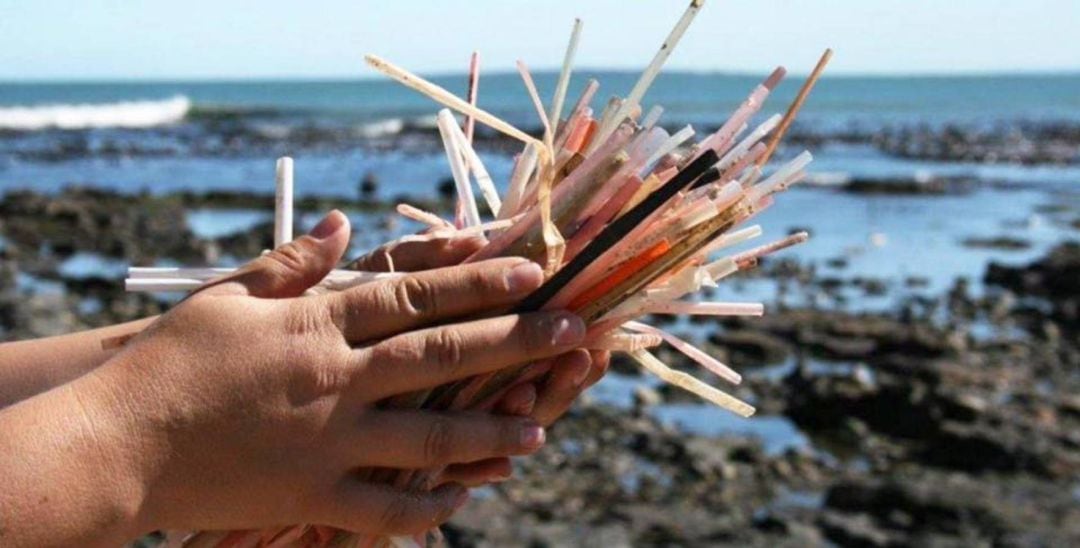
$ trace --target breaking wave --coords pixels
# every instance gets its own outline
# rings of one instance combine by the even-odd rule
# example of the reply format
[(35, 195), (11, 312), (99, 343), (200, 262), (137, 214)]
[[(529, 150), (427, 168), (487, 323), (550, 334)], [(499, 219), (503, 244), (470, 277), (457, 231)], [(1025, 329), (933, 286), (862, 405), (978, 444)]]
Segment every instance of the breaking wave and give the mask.
[(180, 95), (167, 99), (155, 100), (126, 101), (110, 103), (84, 104), (59, 104), (28, 106), (0, 107), (0, 130), (31, 131), (49, 129), (80, 129), (118, 127), (125, 128), (145, 128), (175, 123), (183, 120), (193, 106), (190, 98)]

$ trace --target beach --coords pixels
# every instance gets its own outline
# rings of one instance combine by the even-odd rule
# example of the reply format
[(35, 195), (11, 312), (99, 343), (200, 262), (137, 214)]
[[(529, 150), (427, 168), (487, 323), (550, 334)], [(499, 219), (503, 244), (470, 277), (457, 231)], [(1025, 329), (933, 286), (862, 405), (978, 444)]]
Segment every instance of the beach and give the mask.
[[(744, 420), (670, 390), (624, 359), (552, 431), (540, 455), (520, 460), (514, 480), (481, 490), (444, 531), (453, 546), (552, 545), (1068, 545), (1080, 541), (1080, 197), (1080, 75), (1001, 75), (961, 77), (835, 77), (823, 79), (774, 161), (783, 162), (805, 147), (816, 156), (806, 184), (792, 189), (758, 220), (768, 240), (806, 229), (811, 242), (765, 259), (757, 270), (724, 280), (710, 299), (766, 303), (764, 318), (650, 318), (742, 372), (746, 381), (733, 392), (760, 410)], [(354, 222), (353, 255), (421, 227), (393, 213), (402, 200), (449, 215), (453, 190), (430, 103), (384, 81), (0, 84), (0, 340), (19, 340), (115, 323), (162, 312), (182, 295), (127, 294), (122, 287), (127, 266), (238, 265), (272, 245), (274, 158), (295, 157), (298, 229), (309, 229), (329, 208), (342, 208)], [(659, 79), (647, 99), (667, 107), (662, 124), (672, 130), (691, 123), (701, 136), (715, 129), (759, 77), (674, 71)], [(535, 133), (534, 117), (514, 74), (485, 75), (480, 105)], [(497, 183), (504, 186), (517, 145), (479, 126), (476, 146)], [(570, 97), (593, 75), (621, 94), (636, 74), (579, 72)], [(671, 352), (659, 353), (669, 363), (718, 386), (723, 382)], [(785, 107), (798, 86), (780, 87), (759, 118)], [(456, 93), (465, 89), (462, 75), (434, 79)], [(555, 74), (538, 73), (537, 85), (550, 90)]]

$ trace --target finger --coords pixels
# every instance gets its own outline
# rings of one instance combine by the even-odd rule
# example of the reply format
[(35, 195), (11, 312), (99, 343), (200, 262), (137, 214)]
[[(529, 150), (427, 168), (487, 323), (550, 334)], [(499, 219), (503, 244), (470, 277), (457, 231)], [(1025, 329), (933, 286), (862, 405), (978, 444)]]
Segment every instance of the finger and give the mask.
[(578, 349), (567, 354), (554, 364), (541, 389), (538, 390), (537, 401), (533, 410), (532, 417), (540, 424), (549, 425), (566, 412), (575, 400), (586, 387), (586, 382), (591, 370), (592, 360), (590, 352)]
[(370, 398), (377, 400), (391, 395), (435, 387), (449, 382), (560, 354), (578, 346), (584, 338), (585, 327), (580, 317), (566, 312), (539, 312), (529, 314), (505, 316), (413, 331), (385, 339), (369, 347), (354, 350), (353, 368), (364, 383), (357, 387)]
[(311, 302), (310, 306), (329, 307), (331, 316), (341, 328), (347, 340), (353, 344), (380, 338), (470, 314), (495, 310), (512, 305), (543, 282), (543, 271), (537, 264), (518, 258), (506, 258), (428, 271), (360, 286), (338, 293), (326, 295)]
[(495, 411), (498, 414), (517, 416), (529, 416), (532, 412), (534, 405), (536, 401), (537, 393), (535, 385), (530, 382), (523, 382), (511, 388), (505, 393), (500, 401), (496, 404)]
[(410, 535), (422, 533), (438, 526), (450, 518), (453, 513), (468, 501), (468, 492), (463, 486), (456, 484), (446, 484), (428, 492), (399, 490), (384, 484), (365, 483), (354, 478), (346, 478), (338, 487), (332, 497), (327, 497), (312, 521), (329, 524), (348, 531), (378, 535)]
[(354, 270), (380, 272), (390, 271), (392, 265), (394, 271), (407, 272), (414, 272), (459, 264), (486, 244), (487, 240), (479, 236), (468, 236), (433, 239), (425, 241), (409, 241), (381, 247), (353, 261), (346, 267)]
[(602, 379), (608, 370), (610, 363), (610, 359), (611, 355), (610, 351), (598, 350), (590, 351), (592, 362), (589, 374), (584, 383), (585, 388), (591, 387)]
[(342, 257), (347, 248), (350, 236), (350, 225), (347, 217), (341, 211), (333, 210), (316, 225), (309, 234), (287, 243), (248, 263), (235, 272), (200, 289), (199, 293), (219, 295), (226, 294), (244, 294), (265, 298), (287, 298), (299, 296), (326, 277)]
[(475, 487), (487, 484), (505, 481), (512, 476), (512, 464), (509, 458), (500, 457), (469, 463), (452, 465), (446, 468), (438, 479), (438, 484), (457, 483), (470, 487)]
[(533, 453), (545, 442), (545, 430), (530, 418), (506, 417), (474, 412), (432, 412), (412, 410), (385, 410), (366, 413), (361, 419), (354, 439), (347, 442), (344, 448), (352, 466), (383, 467), (399, 469), (426, 468), (451, 464), (473, 462), (490, 458)]

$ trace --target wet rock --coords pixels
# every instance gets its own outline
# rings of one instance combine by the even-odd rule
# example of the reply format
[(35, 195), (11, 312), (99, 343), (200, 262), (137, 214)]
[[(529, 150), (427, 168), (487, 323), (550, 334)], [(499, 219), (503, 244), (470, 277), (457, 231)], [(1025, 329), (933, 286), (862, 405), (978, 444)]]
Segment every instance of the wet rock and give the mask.
[(790, 353), (790, 346), (780, 338), (761, 331), (743, 330), (733, 330), (714, 333), (710, 338), (711, 343), (721, 347), (729, 353), (732, 362), (745, 366), (765, 365), (782, 362)]
[(918, 179), (867, 179), (857, 178), (849, 181), (841, 187), (846, 192), (857, 194), (882, 195), (943, 195), (971, 190), (972, 185), (971, 181), (965, 180), (935, 179), (922, 180)]
[(1050, 432), (1042, 432), (1014, 424), (1005, 424), (994, 426), (987, 424), (963, 424), (945, 421), (920, 453), (920, 458), (929, 464), (963, 470), (980, 472), (988, 470), (1010, 472), (1028, 472), (1044, 476), (1064, 478), (1080, 473), (1080, 461), (1075, 454), (1059, 446)]
[(1068, 164), (1080, 161), (1080, 129), (1077, 125), (1064, 122), (1024, 123), (991, 128), (977, 128), (948, 125), (940, 128), (920, 127), (906, 127), (881, 133), (872, 138), (877, 147), (887, 153), (906, 158), (942, 161), (959, 161), (989, 163), (1048, 164)]
[(635, 387), (633, 394), (633, 404), (636, 409), (641, 409), (658, 405), (663, 402), (663, 398), (657, 390), (647, 386), (642, 385)]
[(871, 517), (866, 514), (851, 514), (836, 512), (825, 512), (818, 519), (818, 523), (827, 539), (841, 546), (860, 547), (883, 547), (899, 545), (898, 539), (886, 531), (877, 527)]
[[(870, 515), (874, 526), (904, 540), (906, 545), (920, 545), (920, 539), (947, 538), (969, 545), (1006, 543), (1006, 539), (1027, 538), (1025, 545), (1066, 545), (1080, 533), (1080, 527), (1068, 520), (1078, 512), (1068, 509), (1074, 504), (1068, 494), (1057, 491), (1050, 485), (1021, 478), (1012, 479), (999, 477), (977, 478), (960, 474), (911, 469), (882, 479), (841, 480), (828, 490), (824, 504), (829, 510), (851, 515)], [(1040, 500), (1042, 510), (1019, 500)]]
[(358, 186), (359, 194), (362, 200), (369, 201), (373, 200), (376, 196), (379, 186), (377, 177), (372, 172), (366, 172), (362, 178)]
[(1031, 247), (1031, 242), (1023, 239), (1007, 236), (997, 236), (987, 238), (975, 237), (965, 238), (962, 243), (965, 247), (974, 248), (990, 249), (1011, 250), (1023, 250)]
[(1050, 302), (1053, 311), (1052, 317), (1074, 328), (1080, 326), (1080, 242), (1069, 242), (1058, 245), (1044, 257), (1024, 266), (1016, 267), (990, 262), (983, 280), (988, 283), (1008, 288), (1022, 296), (1029, 295), (1047, 298)]

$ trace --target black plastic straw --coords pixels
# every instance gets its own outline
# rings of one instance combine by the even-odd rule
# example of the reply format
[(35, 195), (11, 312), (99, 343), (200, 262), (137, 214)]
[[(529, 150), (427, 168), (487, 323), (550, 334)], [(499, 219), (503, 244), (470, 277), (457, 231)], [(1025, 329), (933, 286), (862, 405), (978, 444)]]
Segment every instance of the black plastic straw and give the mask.
[(576, 256), (545, 283), (529, 295), (514, 308), (513, 313), (531, 312), (539, 310), (564, 287), (589, 265), (612, 247), (649, 216), (681, 190), (695, 181), (720, 160), (715, 152), (711, 148), (675, 175), (671, 180), (648, 196), (639, 204), (610, 224), (598, 235)]

